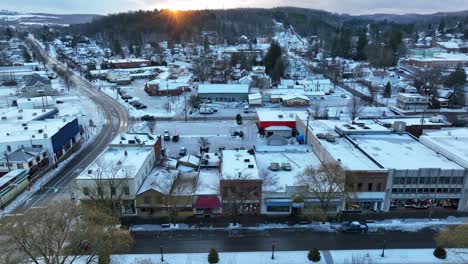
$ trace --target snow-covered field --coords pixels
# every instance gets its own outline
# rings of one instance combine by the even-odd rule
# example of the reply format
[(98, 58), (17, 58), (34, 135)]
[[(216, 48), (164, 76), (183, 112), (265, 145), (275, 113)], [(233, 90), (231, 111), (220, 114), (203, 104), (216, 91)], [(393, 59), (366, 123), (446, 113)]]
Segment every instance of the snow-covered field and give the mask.
[[(353, 264), (357, 263), (368, 264), (428, 264), (444, 263), (449, 264), (467, 263), (468, 259), (468, 250), (464, 249), (447, 249), (447, 258), (443, 260), (433, 256), (433, 249), (386, 249), (383, 258), (381, 255), (383, 250), (341, 250), (321, 251), (321, 260), (316, 264)], [(260, 264), (264, 263), (289, 264), (302, 264), (311, 263), (307, 257), (308, 251), (276, 251), (273, 260), (271, 252), (223, 252), (219, 253), (219, 260), (218, 264)], [(111, 264), (134, 264), (138, 263), (151, 264), (161, 263), (161, 256), (157, 254), (140, 255), (113, 255), (111, 258)], [(180, 263), (203, 264), (207, 263), (208, 253), (192, 253), (188, 254), (165, 254), (163, 263), (172, 264)]]

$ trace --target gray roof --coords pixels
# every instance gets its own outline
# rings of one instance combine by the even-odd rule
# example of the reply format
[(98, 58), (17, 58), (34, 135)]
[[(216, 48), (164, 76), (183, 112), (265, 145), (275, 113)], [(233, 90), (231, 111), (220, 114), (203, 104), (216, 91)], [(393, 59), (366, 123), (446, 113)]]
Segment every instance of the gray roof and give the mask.
[(26, 87), (35, 86), (35, 84), (39, 82), (40, 83), (44, 85), (50, 85), (51, 83), (52, 82), (48, 79), (43, 77), (38, 74), (33, 74), (26, 82)]
[[(23, 147), (7, 155), (8, 157), (8, 162), (11, 163), (25, 163), (35, 158), (40, 154), (47, 151), (45, 150), (47, 149), (37, 148), (31, 148)], [(3, 156), (0, 160), (0, 162), (4, 162), (3, 163), (7, 162), (7, 160), (5, 156)]]

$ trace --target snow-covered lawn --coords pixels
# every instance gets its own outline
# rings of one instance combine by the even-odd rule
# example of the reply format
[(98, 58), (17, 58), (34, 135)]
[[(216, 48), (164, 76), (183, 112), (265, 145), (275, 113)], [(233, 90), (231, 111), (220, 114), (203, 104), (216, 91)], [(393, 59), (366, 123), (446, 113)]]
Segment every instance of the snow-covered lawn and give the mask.
[[(223, 252), (219, 253), (219, 260), (218, 264), (260, 264), (264, 263), (287, 264), (305, 264), (309, 263), (326, 264), (401, 264), (431, 264), (442, 263), (449, 264), (467, 263), (468, 259), (468, 250), (464, 249), (447, 249), (447, 258), (443, 260), (433, 256), (433, 249), (389, 249), (385, 251), (384, 257), (381, 256), (383, 250), (343, 250), (321, 251), (321, 262), (310, 262), (307, 257), (308, 251), (276, 251), (272, 260), (272, 252)], [(157, 263), (176, 264), (184, 263), (199, 264), (203, 264), (208, 263), (207, 258), (209, 253), (192, 253), (188, 254), (164, 254), (164, 262), (161, 262), (161, 256), (158, 254), (115, 255), (111, 256), (111, 264), (134, 264), (138, 263), (147, 264)]]

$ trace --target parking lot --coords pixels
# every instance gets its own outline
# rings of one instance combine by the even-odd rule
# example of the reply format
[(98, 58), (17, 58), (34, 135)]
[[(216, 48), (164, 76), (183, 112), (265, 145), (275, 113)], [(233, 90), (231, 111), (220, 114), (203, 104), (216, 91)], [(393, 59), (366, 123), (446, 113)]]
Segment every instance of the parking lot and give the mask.
[[(184, 122), (177, 122), (157, 121), (154, 133), (162, 135), (166, 129), (171, 136), (171, 141), (164, 141), (163, 146), (166, 150), (166, 154), (170, 157), (177, 157), (181, 147), (187, 148), (187, 154), (199, 154), (199, 141), (200, 137), (206, 137), (210, 144), (210, 151), (217, 152), (220, 147), (224, 147), (227, 149), (244, 148), (248, 149), (258, 144), (265, 144), (265, 140), (259, 136), (256, 124), (252, 121), (246, 121), (240, 126), (236, 124), (235, 120), (230, 121)], [(244, 137), (232, 136), (235, 131), (244, 131)], [(179, 135), (179, 142), (172, 142), (172, 135)]]

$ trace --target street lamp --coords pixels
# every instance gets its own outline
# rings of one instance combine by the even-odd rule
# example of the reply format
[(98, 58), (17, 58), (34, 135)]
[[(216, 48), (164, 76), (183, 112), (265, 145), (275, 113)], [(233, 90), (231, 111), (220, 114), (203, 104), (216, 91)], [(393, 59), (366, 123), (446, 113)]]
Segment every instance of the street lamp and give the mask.
[(275, 254), (274, 256), (275, 251), (275, 247), (276, 245), (274, 241), (272, 244), (272, 252), (271, 259), (274, 260), (275, 258)]
[(164, 262), (163, 250), (163, 246), (160, 246), (160, 252), (161, 258), (161, 262)]
[(387, 240), (383, 240), (383, 247), (381, 255), (381, 257), (384, 257), (385, 255), (386, 241)]

